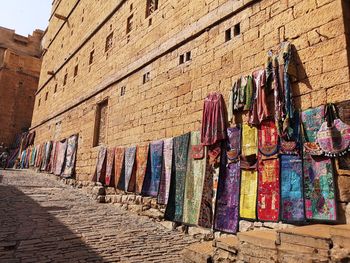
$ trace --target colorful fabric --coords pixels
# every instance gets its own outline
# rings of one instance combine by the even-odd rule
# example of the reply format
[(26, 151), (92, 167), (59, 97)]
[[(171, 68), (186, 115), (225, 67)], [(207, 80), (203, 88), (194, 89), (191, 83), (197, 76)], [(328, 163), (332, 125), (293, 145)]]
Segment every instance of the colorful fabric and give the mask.
[(317, 133), (321, 126), (324, 120), (325, 114), (324, 106), (323, 105), (316, 108), (308, 109), (302, 112), (302, 120), (304, 136), (304, 141), (309, 142), (316, 142)]
[(241, 176), (240, 199), (240, 209), (239, 211), (240, 217), (246, 219), (251, 220), (255, 220), (256, 218), (256, 213), (257, 193), (258, 175), (257, 171), (253, 170), (242, 170), (241, 172)]
[(124, 175), (124, 158), (125, 148), (117, 147), (115, 150), (115, 174), (114, 178), (115, 180), (114, 185), (118, 187), (119, 183), (119, 182), (121, 179), (122, 175)]
[(159, 190), (158, 197), (158, 203), (161, 204), (167, 204), (169, 195), (170, 185), (171, 179), (173, 159), (173, 138), (168, 139), (164, 140), (163, 161), (163, 169), (161, 177)]
[(54, 169), (53, 173), (56, 175), (61, 175), (63, 168), (64, 163), (67, 149), (67, 141), (66, 139), (57, 143), (59, 144), (56, 146), (56, 150), (57, 154), (56, 157), (56, 161), (54, 165)]
[(37, 151), (37, 147), (34, 147), (32, 151), (32, 153), (30, 159), (30, 165), (32, 168), (35, 164), (35, 162)]
[(337, 212), (336, 208), (335, 191), (335, 185), (333, 175), (334, 172), (331, 159), (326, 157), (318, 157), (304, 154), (304, 182), (305, 202), (306, 218), (310, 220), (317, 220), (336, 221), (336, 216)]
[(136, 177), (135, 172), (135, 166), (136, 150), (136, 146), (131, 146), (133, 147), (126, 148), (125, 153), (125, 173), (124, 178), (125, 178), (123, 190), (130, 192), (134, 192), (135, 190)]
[(147, 169), (142, 191), (142, 194), (149, 196), (156, 197), (158, 196), (158, 193), (162, 171), (163, 153), (163, 151), (164, 141), (155, 141), (157, 142), (152, 142), (150, 145), (150, 164), (149, 169)]
[(103, 184), (105, 183), (106, 167), (106, 160), (107, 150), (104, 146), (100, 146), (99, 153), (98, 151), (98, 155), (95, 172), (94, 181), (99, 182)]
[[(218, 187), (214, 225), (214, 229), (230, 233), (236, 233), (238, 228), (239, 200), (240, 178), (240, 163), (238, 159), (231, 159), (226, 155), (227, 159), (222, 160), (222, 171), (220, 175)], [(241, 138), (241, 131), (240, 127), (235, 127), (233, 128), (228, 128), (227, 132), (228, 136), (227, 145), (227, 153), (231, 151), (237, 152), (239, 154), (240, 150)]]
[(302, 160), (299, 156), (287, 155), (282, 155), (280, 158), (281, 166), (281, 219), (286, 222), (296, 222), (305, 220), (304, 209), (303, 182), (303, 175)]
[(41, 167), (42, 157), (43, 152), (44, 144), (42, 144), (38, 146), (38, 152), (36, 157), (35, 166), (35, 167), (39, 168)]
[(278, 153), (278, 133), (277, 128), (274, 121), (272, 120), (264, 120), (259, 127), (258, 132), (259, 151), (261, 154), (263, 159), (265, 156), (269, 157)]
[(171, 221), (182, 222), (183, 218), (183, 214), (184, 194), (186, 177), (187, 169), (188, 151), (190, 139), (190, 133), (188, 133), (174, 138), (174, 145), (173, 149), (175, 162), (174, 167), (175, 168), (171, 179), (171, 183), (169, 196), (168, 203), (165, 214), (165, 218)]
[(46, 171), (47, 169), (47, 167), (49, 163), (52, 147), (52, 141), (48, 141), (50, 142), (45, 143), (44, 150), (43, 159), (41, 167), (41, 171)]
[(258, 151), (258, 130), (254, 127), (252, 127), (246, 124), (245, 123), (242, 127), (242, 155), (245, 156), (256, 155)]
[(147, 167), (147, 163), (149, 152), (149, 144), (141, 146), (137, 146), (136, 155), (136, 179), (135, 192), (139, 194), (142, 192), (142, 189), (146, 172)]
[(65, 162), (64, 169), (62, 175), (63, 177), (68, 178), (73, 176), (75, 171), (75, 167), (77, 151), (78, 141), (78, 135), (73, 135), (67, 139), (67, 148)]
[(192, 224), (194, 225), (198, 224), (200, 209), (203, 186), (205, 173), (206, 169), (206, 152), (202, 159), (194, 159), (192, 155), (192, 146), (199, 145), (200, 143), (200, 132), (192, 132), (190, 138), (189, 156), (188, 159), (186, 179), (185, 186), (185, 194), (183, 212), (183, 222), (188, 224)]
[(280, 164), (278, 158), (268, 159), (263, 159), (259, 158), (258, 177), (258, 203), (257, 205), (258, 219), (262, 221), (272, 221), (276, 222), (279, 220), (280, 204), (280, 173), (279, 175), (280, 168)]
[(56, 150), (57, 142), (53, 142), (52, 149), (49, 162), (47, 169), (47, 170), (49, 173), (53, 173), (54, 164), (56, 157)]
[(114, 186), (114, 166), (115, 152), (115, 148), (109, 148), (107, 151), (106, 171), (106, 173), (105, 182), (106, 186)]
[(246, 111), (250, 110), (252, 105), (252, 99), (254, 90), (253, 85), (253, 80), (252, 76), (247, 76), (242, 78), (242, 85), (245, 86), (245, 105), (243, 110)]
[(212, 145), (221, 140), (226, 139), (226, 122), (224, 102), (222, 95), (218, 93), (212, 93), (207, 96), (204, 102), (203, 114), (202, 118), (201, 141), (202, 145)]

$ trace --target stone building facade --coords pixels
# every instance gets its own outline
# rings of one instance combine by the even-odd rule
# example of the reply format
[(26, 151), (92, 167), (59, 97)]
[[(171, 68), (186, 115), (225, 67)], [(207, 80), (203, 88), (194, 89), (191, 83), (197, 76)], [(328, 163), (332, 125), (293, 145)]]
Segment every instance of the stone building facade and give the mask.
[(4, 142), (8, 147), (14, 141), (15, 135), (21, 133), (22, 130), (30, 128), (35, 100), (35, 93), (38, 87), (41, 64), (41, 40), (44, 32), (40, 30), (35, 30), (32, 35), (25, 37), (17, 34), (12, 30), (0, 27), (0, 103), (1, 107), (0, 124), (0, 142)]
[(51, 140), (60, 140), (78, 132), (79, 140), (76, 171), (78, 180), (85, 181), (90, 180), (95, 168), (99, 143), (111, 146), (127, 146), (175, 136), (200, 129), (204, 97), (211, 91), (221, 91), (226, 99), (234, 81), (239, 77), (265, 65), (268, 50), (277, 49), (282, 41), (289, 40), (295, 46), (298, 71), (298, 80), (292, 85), (297, 106), (302, 109), (318, 106), (327, 102), (339, 102), (350, 98), (349, 46), (350, 34), (349, 2), (344, 0), (203, 0), (199, 1), (183, 0), (111, 0), (107, 1), (95, 0), (55, 0), (53, 4), (49, 26), (44, 41), (43, 65), (36, 97), (31, 129), (37, 131), (36, 144)]

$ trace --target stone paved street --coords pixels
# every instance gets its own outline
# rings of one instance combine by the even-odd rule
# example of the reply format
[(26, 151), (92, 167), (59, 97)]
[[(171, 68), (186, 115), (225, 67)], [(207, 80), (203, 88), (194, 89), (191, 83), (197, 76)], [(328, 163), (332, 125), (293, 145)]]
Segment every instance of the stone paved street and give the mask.
[(123, 210), (111, 204), (99, 204), (85, 196), (78, 190), (65, 185), (52, 176), (26, 171), (4, 171), (0, 170), (0, 263), (23, 262), (140, 262), (181, 262), (181, 251), (188, 244), (194, 242), (192, 238), (179, 232), (168, 230), (158, 223), (152, 221), (148, 218), (139, 216)]

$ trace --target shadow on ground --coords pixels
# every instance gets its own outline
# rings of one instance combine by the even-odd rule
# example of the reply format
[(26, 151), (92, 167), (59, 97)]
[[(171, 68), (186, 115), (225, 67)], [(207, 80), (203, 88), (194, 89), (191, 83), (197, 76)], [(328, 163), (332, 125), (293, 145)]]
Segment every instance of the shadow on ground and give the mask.
[[(59, 207), (42, 207), (31, 198), (27, 196), (16, 187), (4, 185), (0, 185), (0, 262), (12, 263), (13, 262), (104, 262), (103, 259), (86, 244), (82, 240), (80, 235), (74, 233), (49, 213), (49, 211), (62, 209)], [(3, 177), (0, 174), (0, 183)]]

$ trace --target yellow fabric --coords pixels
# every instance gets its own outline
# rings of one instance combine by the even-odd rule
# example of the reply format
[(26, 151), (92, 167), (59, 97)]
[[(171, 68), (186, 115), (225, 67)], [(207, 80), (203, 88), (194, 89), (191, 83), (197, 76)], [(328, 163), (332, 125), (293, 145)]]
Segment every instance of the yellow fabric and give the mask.
[(256, 128), (254, 127), (250, 127), (249, 125), (245, 124), (244, 124), (242, 128), (242, 154), (243, 156), (247, 156), (257, 154), (258, 144), (258, 132)]
[(242, 170), (241, 179), (240, 201), (240, 217), (250, 219), (256, 219), (256, 209), (257, 189), (257, 179), (258, 175), (257, 171), (252, 171)]

